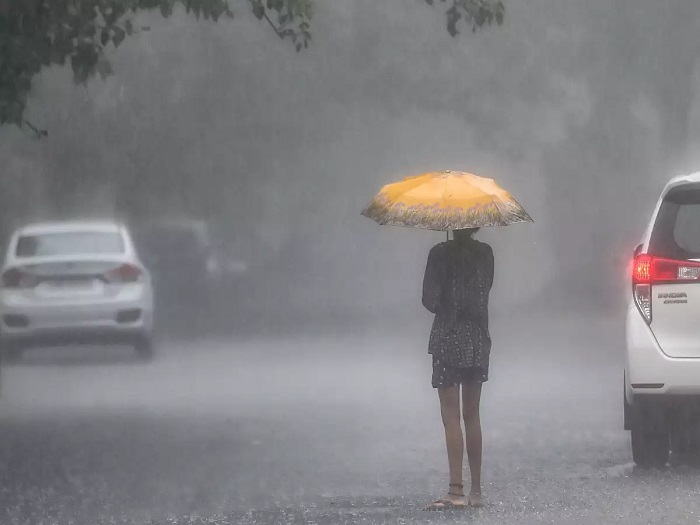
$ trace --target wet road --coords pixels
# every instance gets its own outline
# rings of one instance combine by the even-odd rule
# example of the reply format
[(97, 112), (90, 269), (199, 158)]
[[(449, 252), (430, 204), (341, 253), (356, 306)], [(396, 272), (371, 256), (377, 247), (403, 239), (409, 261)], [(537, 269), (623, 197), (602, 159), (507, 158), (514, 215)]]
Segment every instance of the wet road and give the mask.
[(491, 379), (484, 388), (482, 415), (485, 442), (484, 471), (486, 509), (426, 514), (419, 509), (444, 490), (446, 465), (436, 396), (429, 384), (430, 364), (425, 352), (425, 326), (416, 327), (414, 335), (372, 334), (338, 338), (174, 343), (163, 346), (156, 362), (146, 366), (130, 362), (128, 354), (118, 349), (91, 359), (92, 351), (34, 352), (22, 364), (5, 369), (0, 415), (0, 524), (7, 525), (150, 523), (205, 524), (480, 523), (486, 524), (573, 523), (700, 523), (700, 472), (688, 469), (642, 472), (632, 469), (627, 434), (621, 430), (621, 333), (614, 323), (541, 322), (524, 329), (504, 319), (495, 324)]

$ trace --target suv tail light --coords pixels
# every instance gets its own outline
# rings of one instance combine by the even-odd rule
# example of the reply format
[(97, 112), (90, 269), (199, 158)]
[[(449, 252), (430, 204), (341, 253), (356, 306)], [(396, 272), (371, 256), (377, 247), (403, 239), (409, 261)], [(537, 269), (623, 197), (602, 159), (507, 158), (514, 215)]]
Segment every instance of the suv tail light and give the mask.
[(676, 284), (696, 281), (700, 283), (700, 262), (677, 260), (656, 257), (646, 254), (640, 254), (635, 257), (632, 276), (634, 297), (636, 305), (647, 323), (650, 324), (652, 319), (652, 285), (657, 284)]
[(131, 264), (122, 264), (121, 266), (105, 273), (104, 276), (105, 280), (109, 283), (131, 283), (140, 281), (142, 277), (143, 273), (139, 267)]
[(23, 289), (34, 288), (38, 283), (38, 279), (35, 275), (20, 268), (11, 268), (2, 273), (1, 283), (4, 288)]

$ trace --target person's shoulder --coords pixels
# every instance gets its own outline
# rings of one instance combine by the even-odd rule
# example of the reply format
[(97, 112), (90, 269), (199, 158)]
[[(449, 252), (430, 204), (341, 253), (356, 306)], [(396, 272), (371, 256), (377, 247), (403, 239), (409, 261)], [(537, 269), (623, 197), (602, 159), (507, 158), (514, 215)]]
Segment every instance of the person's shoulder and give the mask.
[(449, 241), (444, 241), (435, 245), (431, 248), (430, 253), (431, 254), (435, 255), (444, 253), (448, 248), (448, 245)]
[(488, 255), (488, 254), (493, 255), (493, 250), (491, 246), (487, 243), (481, 241), (475, 240), (476, 245), (478, 246), (478, 250), (483, 253), (483, 254)]
[(429, 258), (435, 261), (445, 261), (452, 258), (454, 255), (453, 247), (454, 241), (445, 241), (435, 244), (431, 249), (429, 254)]

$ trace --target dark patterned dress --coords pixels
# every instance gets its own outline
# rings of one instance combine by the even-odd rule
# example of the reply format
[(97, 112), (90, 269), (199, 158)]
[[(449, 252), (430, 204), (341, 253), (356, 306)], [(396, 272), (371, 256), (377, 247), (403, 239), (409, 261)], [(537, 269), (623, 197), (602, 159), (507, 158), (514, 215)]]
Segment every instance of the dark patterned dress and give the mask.
[(423, 305), (435, 315), (429, 342), (429, 352), (433, 358), (433, 371), (432, 384), (434, 388), (444, 388), (475, 381), (484, 382), (488, 380), (488, 375), (491, 340), (488, 325), (488, 302), (494, 276), (494, 259), (491, 247), (487, 244), (472, 239), (464, 241), (447, 241), (434, 246), (429, 253), (423, 285)]

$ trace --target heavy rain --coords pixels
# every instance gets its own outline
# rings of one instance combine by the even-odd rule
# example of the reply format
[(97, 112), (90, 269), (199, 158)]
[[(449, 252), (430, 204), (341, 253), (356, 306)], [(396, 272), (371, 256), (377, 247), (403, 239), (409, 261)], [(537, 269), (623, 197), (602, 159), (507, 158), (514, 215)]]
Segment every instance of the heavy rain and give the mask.
[[(697, 41), (700, 5), (696, 0), (427, 1), (423, 0), (192, 0), (0, 0), (0, 230), (4, 261), (0, 300), (0, 525), (150, 525), (462, 523), (505, 524), (698, 523), (700, 474), (693, 402), (700, 398), (697, 324), (692, 317), (700, 249), (699, 222), (669, 230), (684, 251), (675, 276), (657, 281), (648, 227), (669, 178), (700, 171), (700, 65)], [(430, 247), (447, 239), (444, 232), (379, 225), (360, 214), (385, 184), (435, 170), (460, 170), (493, 179), (515, 196), (535, 222), (482, 228), (475, 237), (493, 248), (495, 267), (489, 302), (490, 368), (481, 396), (483, 506), (424, 511), (450, 489), (440, 400), (430, 381), (433, 370), (428, 348), (433, 315), (420, 304)], [(102, 307), (146, 282), (154, 289), (152, 305), (132, 299), (110, 319), (109, 338), (94, 330)], [(676, 370), (659, 378), (638, 363), (640, 333), (664, 347), (653, 350)], [(696, 178), (685, 198), (669, 192), (669, 206), (697, 209)], [(679, 304), (656, 303), (658, 285)], [(681, 432), (693, 450), (679, 462)], [(681, 397), (688, 407), (678, 418), (671, 401)], [(464, 453), (464, 486), (469, 494), (470, 471)], [(23, 346), (15, 340), (20, 333), (38, 340)], [(651, 455), (650, 431), (663, 450)], [(112, 265), (110, 242), (123, 252)]]

